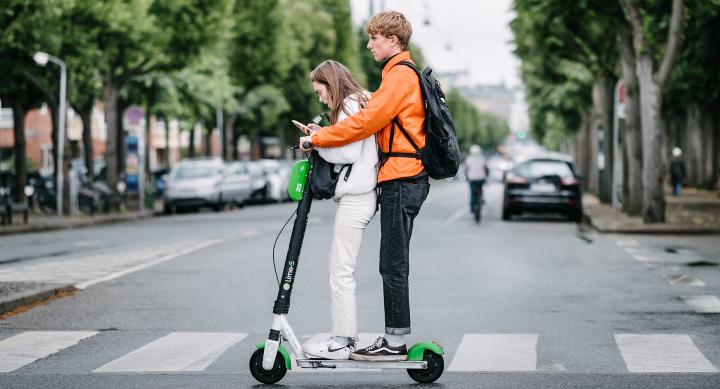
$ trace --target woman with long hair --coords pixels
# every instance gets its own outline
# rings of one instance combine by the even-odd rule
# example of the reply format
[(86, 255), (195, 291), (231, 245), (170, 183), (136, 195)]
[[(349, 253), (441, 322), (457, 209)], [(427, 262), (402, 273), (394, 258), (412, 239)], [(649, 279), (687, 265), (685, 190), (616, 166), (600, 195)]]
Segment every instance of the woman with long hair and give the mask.
[[(332, 242), (329, 257), (329, 280), (331, 300), (331, 336), (318, 342), (306, 343), (302, 350), (311, 357), (334, 359), (347, 359), (354, 350), (357, 337), (356, 287), (355, 270), (365, 228), (376, 212), (376, 192), (378, 156), (375, 135), (366, 138), (341, 147), (327, 148), (317, 148), (321, 157), (331, 163), (352, 165), (349, 176), (345, 179), (348, 167), (342, 169), (335, 191), (334, 199), (337, 204), (337, 211), (334, 224)], [(330, 124), (336, 124), (364, 108), (369, 98), (369, 93), (360, 87), (346, 67), (336, 61), (328, 60), (318, 65), (310, 74), (313, 87), (321, 102), (330, 107)], [(307, 127), (301, 127), (306, 133), (310, 131)]]

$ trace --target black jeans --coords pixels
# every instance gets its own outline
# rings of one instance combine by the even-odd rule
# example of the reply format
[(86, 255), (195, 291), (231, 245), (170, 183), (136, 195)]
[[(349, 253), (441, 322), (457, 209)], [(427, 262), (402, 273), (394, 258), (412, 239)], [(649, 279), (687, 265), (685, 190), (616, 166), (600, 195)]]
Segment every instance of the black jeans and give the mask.
[(410, 315), (408, 277), (409, 273), (409, 245), (413, 227), (413, 222), (428, 194), (429, 190), (428, 178), (426, 176), (418, 178), (380, 183), (380, 190), (378, 201), (381, 213), (381, 234), (379, 270), (383, 280), (384, 307), (385, 313), (385, 333), (390, 334), (410, 334)]

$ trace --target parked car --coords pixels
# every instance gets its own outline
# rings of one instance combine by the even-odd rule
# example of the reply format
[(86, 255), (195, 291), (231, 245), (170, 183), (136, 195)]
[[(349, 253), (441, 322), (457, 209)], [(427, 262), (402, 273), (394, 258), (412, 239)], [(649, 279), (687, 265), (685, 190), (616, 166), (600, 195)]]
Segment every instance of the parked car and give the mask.
[(246, 167), (251, 179), (251, 190), (250, 201), (255, 201), (266, 202), (269, 196), (268, 181), (265, 173), (261, 165), (258, 161), (241, 161)]
[[(241, 162), (233, 162), (226, 165), (225, 173), (225, 177), (221, 185), (221, 197), (227, 204), (243, 206), (250, 197), (253, 191), (253, 181), (255, 178), (250, 174), (247, 162), (239, 161)], [(258, 172), (258, 179), (262, 178), (262, 172)]]
[(198, 158), (185, 160), (177, 164), (171, 171), (167, 179), (164, 200), (164, 212), (167, 214), (174, 213), (179, 207), (198, 209), (203, 206), (209, 206), (216, 211), (222, 210), (224, 206), (221, 190), (222, 182), (225, 175), (225, 164), (220, 158)]
[(542, 157), (534, 157), (519, 164), (505, 174), (504, 181), (505, 186), (502, 216), (503, 220), (510, 220), (513, 215), (525, 212), (560, 212), (566, 214), (570, 220), (580, 221), (582, 214), (582, 210), (580, 178), (570, 158), (557, 155)]
[(270, 159), (263, 159), (258, 161), (263, 170), (264, 171), (267, 183), (267, 196), (266, 200), (271, 201), (280, 202), (288, 200), (289, 197), (287, 189), (289, 178), (290, 169), (278, 160)]

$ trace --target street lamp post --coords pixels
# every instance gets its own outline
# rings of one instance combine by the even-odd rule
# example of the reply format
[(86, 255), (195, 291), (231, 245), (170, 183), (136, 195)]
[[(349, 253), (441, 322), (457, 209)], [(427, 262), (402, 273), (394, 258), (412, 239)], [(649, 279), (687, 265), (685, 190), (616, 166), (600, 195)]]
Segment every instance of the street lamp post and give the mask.
[(63, 163), (65, 139), (65, 126), (66, 104), (66, 66), (65, 62), (58, 58), (41, 51), (35, 53), (33, 58), (38, 65), (45, 66), (49, 61), (59, 65), (61, 70), (60, 87), (59, 114), (58, 125), (58, 161), (55, 167), (57, 178), (57, 184), (56, 203), (58, 215), (62, 216), (63, 192)]

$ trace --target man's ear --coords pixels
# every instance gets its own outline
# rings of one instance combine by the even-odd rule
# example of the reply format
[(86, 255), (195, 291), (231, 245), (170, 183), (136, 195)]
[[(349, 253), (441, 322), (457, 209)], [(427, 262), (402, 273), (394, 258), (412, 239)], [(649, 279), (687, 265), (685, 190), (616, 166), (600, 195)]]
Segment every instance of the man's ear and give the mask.
[(389, 39), (390, 39), (392, 45), (400, 47), (400, 42), (398, 37), (394, 35), (391, 35)]

